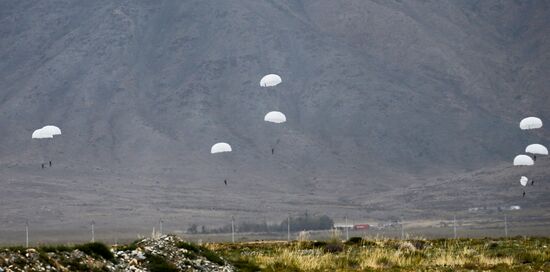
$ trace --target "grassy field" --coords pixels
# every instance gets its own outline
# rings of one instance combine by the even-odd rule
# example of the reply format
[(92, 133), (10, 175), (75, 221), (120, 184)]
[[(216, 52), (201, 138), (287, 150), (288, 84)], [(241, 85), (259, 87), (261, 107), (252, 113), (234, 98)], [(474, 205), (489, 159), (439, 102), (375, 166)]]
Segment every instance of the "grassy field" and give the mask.
[(345, 242), (335, 239), (327, 241), (277, 242), (221, 243), (207, 244), (209, 248), (231, 262), (241, 271), (400, 271), (550, 271), (550, 238), (532, 238), (516, 237), (508, 239), (491, 238), (469, 239), (438, 239), (434, 240), (418, 239), (403, 240), (387, 239), (364, 239), (355, 237)]

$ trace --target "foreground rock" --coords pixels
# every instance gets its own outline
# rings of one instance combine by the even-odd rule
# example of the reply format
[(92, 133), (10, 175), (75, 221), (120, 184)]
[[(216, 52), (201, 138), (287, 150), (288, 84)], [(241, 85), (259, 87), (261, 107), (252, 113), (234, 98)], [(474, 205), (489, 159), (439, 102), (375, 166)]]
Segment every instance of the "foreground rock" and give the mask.
[(33, 248), (10, 248), (0, 250), (0, 272), (21, 271), (153, 271), (208, 271), (231, 272), (235, 269), (224, 260), (205, 248), (186, 243), (181, 238), (171, 235), (166, 235), (155, 239), (148, 238), (137, 241), (129, 245), (110, 248), (98, 243), (94, 243), (71, 247), (64, 246)]

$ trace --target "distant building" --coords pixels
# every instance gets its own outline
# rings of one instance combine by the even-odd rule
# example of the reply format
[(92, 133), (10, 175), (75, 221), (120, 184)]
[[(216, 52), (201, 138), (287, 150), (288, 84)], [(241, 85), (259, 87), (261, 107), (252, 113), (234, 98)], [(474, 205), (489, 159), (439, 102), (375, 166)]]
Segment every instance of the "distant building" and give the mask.
[(339, 223), (335, 223), (334, 226), (334, 228), (340, 229), (353, 228), (354, 228), (354, 225), (352, 224)]
[(368, 224), (351, 224), (339, 223), (335, 223), (334, 226), (334, 228), (339, 229), (346, 229), (365, 230), (369, 229), (370, 225)]
[(370, 226), (368, 225), (370, 224), (357, 224), (353, 226), (354, 229), (359, 230), (368, 230)]

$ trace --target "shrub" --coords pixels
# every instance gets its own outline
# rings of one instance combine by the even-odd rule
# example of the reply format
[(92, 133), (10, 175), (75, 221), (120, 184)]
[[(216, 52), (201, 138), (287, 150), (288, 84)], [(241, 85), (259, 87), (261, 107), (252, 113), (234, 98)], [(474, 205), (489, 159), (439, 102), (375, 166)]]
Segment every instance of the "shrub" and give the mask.
[(138, 247), (137, 243), (141, 240), (136, 240), (130, 243), (131, 244), (117, 246), (117, 250), (124, 251), (132, 251), (137, 249)]
[(232, 261), (232, 263), (237, 270), (237, 271), (244, 272), (252, 272), (261, 271), (261, 268), (256, 264), (246, 259), (241, 259), (243, 258)]
[(364, 246), (371, 247), (375, 247), (377, 245), (375, 241), (367, 240), (363, 240), (362, 245)]
[(351, 237), (347, 242), (346, 240), (346, 244), (349, 245), (361, 245), (363, 241), (364, 240), (360, 237)]
[(197, 245), (191, 243), (185, 242), (179, 242), (175, 245), (179, 248), (182, 248), (192, 252), (199, 253), (200, 251), (200, 247)]
[(178, 270), (176, 266), (174, 264), (170, 263), (164, 258), (160, 256), (156, 255), (146, 254), (146, 259), (148, 263), (147, 268), (152, 272), (177, 272)]
[(75, 247), (75, 248), (80, 250), (89, 255), (93, 255), (100, 256), (107, 260), (114, 260), (114, 256), (113, 254), (105, 244), (97, 242), (93, 242), (95, 243), (89, 243), (80, 245)]
[(330, 253), (338, 253), (343, 251), (343, 245), (340, 243), (329, 243), (324, 247), (324, 251)]
[(427, 246), (427, 242), (423, 240), (410, 240), (411, 244), (415, 247), (415, 249), (419, 250), (423, 250)]
[(208, 260), (219, 265), (224, 265), (225, 262), (218, 255), (212, 251), (204, 247), (199, 246), (191, 243), (185, 242), (179, 242), (175, 245), (179, 248), (182, 248), (187, 250), (192, 253), (191, 256), (196, 256), (194, 255), (199, 254), (203, 256)]
[(494, 249), (498, 248), (498, 243), (494, 242), (490, 242), (492, 243), (489, 243), (487, 247), (489, 248), (487, 249)]
[(312, 245), (314, 248), (325, 247), (327, 244), (327, 242), (323, 241), (314, 241), (312, 244)]
[(219, 257), (216, 253), (205, 248), (203, 248), (202, 251), (203, 256), (210, 261), (219, 265), (223, 265), (225, 264), (224, 260)]
[(543, 256), (538, 252), (529, 251), (526, 251), (519, 253), (517, 256), (518, 261), (523, 264), (532, 263), (543, 262), (544, 260)]
[(53, 267), (56, 267), (56, 263), (50, 258), (48, 256), (45, 252), (39, 252), (39, 259), (40, 261), (49, 265)]
[(43, 246), (37, 249), (40, 251), (43, 252), (53, 252), (55, 253), (72, 251), (73, 249), (74, 248), (64, 245), (59, 245), (55, 246)]

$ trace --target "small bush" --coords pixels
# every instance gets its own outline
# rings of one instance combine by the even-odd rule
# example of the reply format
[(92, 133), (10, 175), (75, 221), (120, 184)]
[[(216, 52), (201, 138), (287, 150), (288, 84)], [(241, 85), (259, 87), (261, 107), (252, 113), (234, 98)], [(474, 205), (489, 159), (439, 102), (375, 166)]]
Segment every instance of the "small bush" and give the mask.
[(149, 254), (145, 256), (148, 263), (147, 268), (152, 272), (177, 272), (178, 270), (176, 266), (174, 264), (170, 263), (164, 258), (160, 256), (156, 255), (151, 255)]
[(324, 247), (324, 251), (330, 253), (338, 253), (343, 251), (343, 245), (339, 243), (329, 243)]
[(544, 262), (544, 260), (543, 256), (539, 253), (534, 252), (530, 251), (526, 251), (518, 254), (517, 257), (518, 261), (523, 264), (531, 263)]
[(65, 245), (58, 245), (56, 246), (43, 246), (39, 248), (38, 247), (38, 251), (43, 252), (51, 252), (55, 253), (64, 252), (68, 252), (73, 250), (73, 248)]
[(239, 259), (232, 262), (232, 263), (235, 268), (237, 268), (237, 271), (244, 272), (252, 272), (261, 271), (261, 268), (256, 264), (246, 259)]
[(132, 251), (137, 249), (138, 247), (137, 243), (141, 240), (136, 240), (130, 243), (131, 244), (117, 246), (116, 249), (122, 251)]
[(490, 242), (487, 246), (487, 248), (492, 250), (497, 249), (499, 245), (497, 244), (499, 243), (494, 242)]
[(185, 242), (179, 242), (175, 245), (179, 248), (182, 248), (192, 252), (199, 253), (200, 251), (200, 247), (197, 245), (191, 243)]
[(348, 245), (361, 245), (363, 241), (364, 240), (360, 237), (352, 237), (350, 238), (349, 239), (349, 240), (345, 242)]
[(202, 255), (208, 260), (219, 265), (224, 265), (225, 262), (218, 255), (212, 251), (204, 247), (199, 246), (191, 243), (185, 242), (180, 242), (175, 245), (179, 248), (182, 248), (187, 250), (192, 253), (190, 257), (197, 257), (194, 255)]
[(426, 248), (427, 244), (427, 242), (423, 240), (410, 240), (411, 244), (416, 248), (414, 249), (421, 250), (422, 250)]
[(225, 264), (224, 260), (219, 257), (216, 253), (205, 248), (202, 248), (202, 255), (205, 257), (210, 261), (219, 265), (223, 265)]
[(39, 252), (39, 259), (40, 261), (49, 265), (53, 267), (56, 267), (56, 263), (50, 258), (49, 257), (45, 252)]
[(93, 255), (100, 256), (107, 260), (114, 260), (114, 256), (113, 254), (105, 244), (97, 242), (93, 242), (95, 243), (89, 243), (80, 245), (75, 247), (76, 248), (89, 255)]
[(323, 241), (315, 241), (312, 243), (312, 247), (314, 248), (325, 247), (327, 244), (327, 242)]
[(377, 245), (376, 242), (369, 240), (363, 240), (362, 245), (368, 247), (375, 247)]

